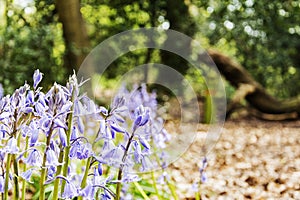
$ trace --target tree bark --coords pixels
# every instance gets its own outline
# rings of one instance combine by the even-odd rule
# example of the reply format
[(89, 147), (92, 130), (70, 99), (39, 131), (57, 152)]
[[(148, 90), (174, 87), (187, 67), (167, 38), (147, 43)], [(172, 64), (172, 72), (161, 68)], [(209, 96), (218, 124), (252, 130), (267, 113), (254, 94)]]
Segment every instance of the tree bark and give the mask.
[(299, 118), (300, 110), (300, 96), (285, 100), (280, 100), (275, 98), (266, 92), (266, 90), (257, 82), (253, 78), (242, 66), (232, 60), (228, 57), (218, 52), (214, 51), (209, 51), (208, 53), (216, 65), (220, 72), (234, 87), (239, 88), (240, 84), (245, 84), (250, 85), (254, 87), (254, 91), (246, 95), (246, 99), (249, 104), (262, 113), (271, 114), (297, 113)]
[(79, 0), (56, 0), (55, 5), (58, 13), (59, 19), (63, 26), (63, 33), (65, 41), (66, 47), (65, 62), (64, 64), (66, 68), (68, 73), (71, 74), (73, 69), (78, 70), (78, 69), (88, 53), (90, 45), (89, 40), (84, 22), (80, 10), (80, 4)]

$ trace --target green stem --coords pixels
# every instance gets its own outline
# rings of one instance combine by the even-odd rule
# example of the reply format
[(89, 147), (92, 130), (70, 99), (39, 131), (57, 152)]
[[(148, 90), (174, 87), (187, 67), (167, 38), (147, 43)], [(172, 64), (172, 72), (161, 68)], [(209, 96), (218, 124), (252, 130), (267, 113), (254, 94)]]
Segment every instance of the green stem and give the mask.
[[(68, 130), (66, 131), (67, 145), (64, 149), (64, 157), (63, 172), (63, 176), (66, 177), (67, 177), (69, 162), (69, 154), (71, 146), (70, 145), (70, 141), (73, 125), (73, 117), (74, 103), (75, 95), (74, 90), (76, 89), (73, 89), (72, 93), (71, 102), (73, 103), (71, 108), (71, 112), (68, 117)], [(61, 195), (64, 191), (64, 188), (66, 183), (63, 179), (62, 181), (61, 190)]]
[(99, 189), (97, 189), (95, 197), (97, 200), (100, 193)]
[(18, 167), (18, 162), (15, 158), (15, 154), (12, 155), (12, 159), (14, 170), (14, 179), (13, 177), (14, 181), (14, 200), (19, 200), (19, 189), (18, 174), (19, 176)]
[(5, 180), (4, 193), (4, 200), (8, 200), (8, 194), (9, 178), (9, 171), (10, 167), (11, 159), (12, 154), (8, 154), (6, 164)]
[[(58, 199), (58, 195), (59, 181), (60, 181), (57, 177), (54, 182), (53, 196), (52, 200), (56, 200)], [(60, 150), (61, 148), (58, 160), (59, 163), (62, 163), (63, 161), (64, 152), (61, 146), (60, 145)], [(60, 165), (58, 166), (57, 167), (56, 176), (60, 175), (62, 170), (62, 166)]]
[(52, 135), (53, 131), (53, 124), (54, 126), (53, 122), (49, 131), (49, 133), (47, 137), (46, 144), (46, 148), (43, 156), (43, 160), (41, 172), (40, 187), (40, 195), (39, 200), (44, 200), (45, 198), (45, 187), (44, 183), (46, 179), (47, 169), (46, 165), (47, 155), (47, 151), (50, 145)]
[[(24, 200), (25, 200), (26, 190), (26, 181), (24, 178), (22, 181), (22, 195), (21, 199)], [(30, 137), (26, 136), (25, 149), (24, 157), (27, 157), (27, 152), (29, 140), (29, 138)], [(27, 170), (26, 163), (24, 163), (23, 166), (23, 172), (25, 172)]]
[(122, 173), (122, 169), (120, 168), (118, 172), (117, 180), (119, 180), (118, 184), (117, 182), (116, 193), (116, 200), (120, 200), (121, 189), (121, 185)]
[(46, 177), (46, 169), (45, 165), (46, 161), (46, 154), (45, 152), (43, 160), (43, 164), (41, 173), (40, 186), (40, 193), (39, 200), (44, 200), (45, 198), (45, 189), (44, 184)]
[(169, 188), (174, 199), (174, 200), (178, 200), (179, 199), (177, 194), (176, 193), (174, 185), (172, 184), (167, 180), (167, 184)]
[(195, 194), (195, 200), (200, 200), (200, 194), (201, 193), (197, 192)]
[(151, 200), (149, 198), (143, 189), (138, 182), (133, 182), (135, 186), (143, 197), (144, 199), (145, 200)]
[[(93, 157), (89, 157), (87, 160), (86, 164), (85, 171), (81, 184), (81, 189), (84, 189), (86, 185), (88, 174), (90, 166), (90, 165), (92, 158)], [(77, 198), (79, 199), (77, 200), (81, 200), (84, 198), (81, 196)]]
[[(121, 182), (122, 178), (122, 174), (124, 165), (122, 164), (120, 164), (120, 165), (117, 178), (118, 182), (117, 181), (116, 192), (116, 200), (120, 200), (121, 190), (121, 186), (122, 186)], [(134, 137), (135, 132), (134, 130), (128, 141), (126, 146), (122, 160), (122, 162), (125, 162), (127, 155), (131, 142), (132, 141)]]
[(156, 195), (158, 199), (159, 200), (161, 199), (161, 197), (158, 190), (155, 177), (154, 172), (153, 170), (151, 173), (152, 183), (153, 181), (153, 186), (155, 190)]
[[(69, 144), (66, 148), (65, 146), (64, 153), (64, 159), (63, 172), (63, 176), (66, 177), (67, 177), (68, 172), (69, 158), (70, 147)], [(64, 191), (64, 188), (66, 183), (65, 180), (62, 180), (61, 191), (61, 195)]]

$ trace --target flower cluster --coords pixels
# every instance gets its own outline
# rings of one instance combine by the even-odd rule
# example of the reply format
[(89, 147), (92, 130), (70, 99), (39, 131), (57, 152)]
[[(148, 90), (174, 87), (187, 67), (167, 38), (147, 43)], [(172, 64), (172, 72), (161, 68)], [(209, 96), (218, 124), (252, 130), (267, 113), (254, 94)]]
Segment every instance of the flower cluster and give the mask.
[[(163, 127), (163, 121), (157, 114), (158, 107), (155, 93), (148, 93), (145, 85), (135, 86), (132, 91), (127, 90), (125, 86), (117, 94), (109, 108), (96, 105), (88, 96), (80, 93), (80, 87), (84, 82), (78, 82), (75, 74), (70, 77), (65, 87), (56, 83), (45, 93), (39, 85), (44, 75), (37, 69), (33, 76), (34, 83), (32, 87), (26, 83), (12, 94), (2, 97), (2, 91), (0, 91), (0, 157), (1, 163), (0, 170), (0, 193), (3, 193), (3, 199), (8, 199), (8, 191), (12, 190), (14, 199), (25, 199), (26, 185), (32, 182), (32, 176), (36, 175), (40, 177), (39, 199), (43, 200), (50, 196), (54, 199), (62, 198), (71, 199), (75, 197), (87, 199), (110, 199), (114, 197), (119, 200), (122, 192), (126, 194), (126, 186), (122, 189), (120, 185), (139, 180), (139, 178), (133, 171), (146, 171), (155, 167), (166, 165), (163, 158), (166, 153), (156, 150), (165, 148), (171, 137)], [(50, 184), (53, 189), (50, 194), (45, 191)], [(154, 154), (158, 159), (152, 160)]]

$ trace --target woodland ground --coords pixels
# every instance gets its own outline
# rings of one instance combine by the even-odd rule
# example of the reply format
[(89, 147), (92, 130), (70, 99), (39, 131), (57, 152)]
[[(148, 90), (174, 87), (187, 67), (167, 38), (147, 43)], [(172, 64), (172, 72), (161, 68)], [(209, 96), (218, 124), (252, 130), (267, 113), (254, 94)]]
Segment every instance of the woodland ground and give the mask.
[[(268, 122), (250, 118), (236, 120), (228, 120), (224, 125), (221, 136), (214, 149), (208, 156), (208, 166), (206, 170), (208, 176), (208, 180), (205, 184), (201, 185), (202, 195), (202, 199), (300, 199), (300, 120), (296, 121)], [(199, 153), (201, 149), (201, 141), (205, 135), (208, 128), (208, 125), (199, 125), (199, 136), (186, 153), (181, 158), (171, 165), (173, 177), (177, 187), (181, 188), (182, 192), (180, 199), (194, 199), (191, 189), (191, 185), (195, 180), (199, 180), (199, 173), (197, 165), (200, 166), (201, 160)]]

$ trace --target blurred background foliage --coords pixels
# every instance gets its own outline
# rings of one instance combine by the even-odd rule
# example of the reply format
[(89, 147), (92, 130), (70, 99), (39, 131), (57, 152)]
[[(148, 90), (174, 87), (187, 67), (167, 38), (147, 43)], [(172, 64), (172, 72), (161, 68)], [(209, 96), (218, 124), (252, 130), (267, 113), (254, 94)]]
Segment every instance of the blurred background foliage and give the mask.
[[(108, 37), (129, 29), (144, 27), (159, 27), (163, 29), (174, 29), (200, 41), (203, 47), (207, 49), (213, 48), (237, 60), (273, 95), (280, 98), (285, 98), (297, 95), (300, 87), (300, 37), (300, 0), (281, 1), (277, 0), (269, 2), (249, 0), (244, 1), (238, 0), (205, 0), (201, 1), (195, 0), (147, 0), (143, 1), (131, 0), (124, 1), (116, 0), (85, 0), (77, 1), (64, 0), (71, 4), (78, 3), (88, 36), (90, 50)], [(57, 8), (59, 1), (49, 0), (0, 0), (0, 83), (2, 83), (6, 93), (10, 93), (28, 79), (29, 83), (34, 70), (38, 68), (46, 75), (42, 86), (47, 87), (54, 82), (65, 82), (72, 69), (79, 66), (68, 66), (66, 54), (71, 51), (67, 36), (64, 31)], [(187, 67), (187, 63), (180, 58), (166, 52), (160, 52), (156, 50), (146, 49), (129, 53), (121, 57), (113, 63), (106, 74), (108, 78), (115, 78), (121, 75), (131, 67), (150, 62), (159, 62), (172, 66), (183, 74), (194, 83), (200, 94), (205, 90), (204, 80), (200, 74)], [(232, 94), (233, 90), (227, 83), (227, 91)]]

